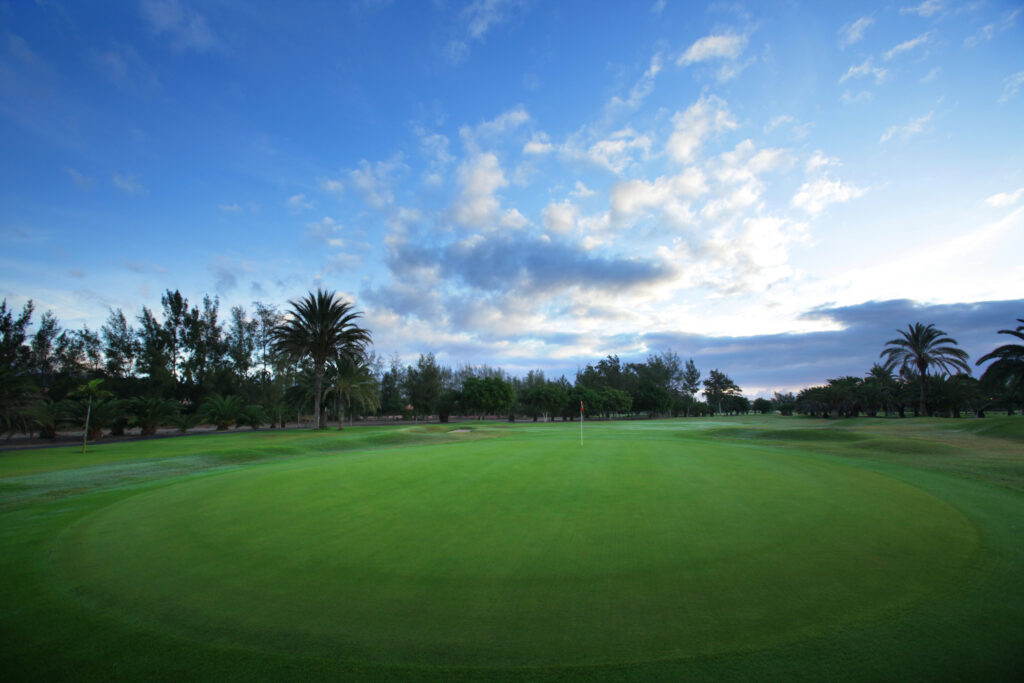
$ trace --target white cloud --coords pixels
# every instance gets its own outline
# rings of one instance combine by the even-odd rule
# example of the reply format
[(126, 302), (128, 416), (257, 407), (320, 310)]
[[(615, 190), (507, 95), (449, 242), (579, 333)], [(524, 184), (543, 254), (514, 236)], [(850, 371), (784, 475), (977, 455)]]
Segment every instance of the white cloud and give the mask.
[(584, 198), (594, 196), (596, 193), (585, 185), (580, 181), (576, 181), (574, 189), (571, 193), (571, 195), (579, 198)]
[(513, 229), (522, 229), (528, 226), (530, 222), (518, 209), (510, 208), (503, 213), (500, 222), (502, 227)]
[(932, 111), (927, 114), (917, 118), (912, 119), (906, 124), (901, 126), (897, 125), (892, 126), (885, 131), (880, 138), (880, 142), (886, 142), (896, 136), (905, 139), (924, 132), (928, 130), (927, 125), (935, 113)]
[(319, 185), (322, 190), (331, 194), (340, 195), (344, 192), (344, 183), (339, 179), (321, 178), (317, 180)]
[(365, 160), (361, 160), (358, 167), (349, 172), (349, 182), (362, 196), (368, 205), (378, 209), (395, 205), (395, 200), (393, 187), (394, 181), (393, 176), (406, 168), (399, 156), (389, 161), (379, 161), (372, 164)]
[(473, 40), (482, 43), (486, 35), (491, 29), (507, 21), (511, 18), (515, 10), (525, 5), (519, 0), (474, 0), (463, 8), (459, 15), (459, 23), (458, 32), (466, 34), (452, 39), (445, 48), (446, 57), (454, 63), (460, 62), (468, 55), (469, 49), (468, 41)]
[(920, 83), (926, 83), (934, 81), (941, 72), (941, 67), (935, 67), (929, 71), (930, 72), (920, 79)]
[(914, 49), (927, 43), (930, 39), (930, 34), (926, 33), (897, 45), (890, 49), (884, 56), (886, 60), (890, 60), (903, 53)]
[(201, 52), (216, 47), (219, 42), (207, 24), (205, 17), (197, 12), (184, 8), (178, 0), (143, 0), (141, 7), (143, 15), (156, 35), (168, 34), (177, 49), (193, 49)]
[(733, 150), (722, 153), (712, 164), (715, 176), (723, 183), (746, 183), (757, 182), (760, 175), (788, 165), (793, 161), (785, 149), (773, 148), (766, 148), (758, 149), (752, 140), (748, 139), (738, 143)]
[(239, 213), (243, 210), (241, 206), (236, 203), (231, 204), (222, 204), (217, 207), (223, 212), (228, 213)]
[(963, 43), (965, 47), (974, 47), (984, 41), (991, 41), (997, 34), (1012, 28), (1015, 24), (1016, 18), (1024, 9), (1019, 8), (1011, 12), (1005, 13), (1000, 21), (991, 23), (984, 26), (973, 35), (965, 38)]
[(148, 191), (133, 174), (127, 174), (123, 175), (118, 173), (114, 173), (112, 179), (114, 186), (118, 189), (127, 194), (135, 196), (143, 196), (148, 194)]
[(682, 163), (690, 163), (695, 160), (698, 151), (706, 138), (713, 134), (737, 128), (738, 124), (731, 118), (731, 114), (725, 101), (713, 94), (702, 97), (684, 112), (677, 112), (672, 119), (674, 129), (667, 143), (667, 149), (673, 160)]
[(641, 153), (644, 157), (649, 153), (651, 145), (650, 137), (638, 133), (630, 128), (626, 128), (613, 133), (607, 138), (594, 143), (584, 151), (577, 151), (575, 155), (618, 174), (622, 173), (634, 160), (634, 154)]
[(874, 22), (873, 18), (869, 16), (864, 16), (849, 24), (843, 26), (839, 31), (840, 38), (839, 43), (840, 47), (844, 48), (854, 44), (863, 39), (865, 30), (871, 26)]
[(1024, 195), (1024, 186), (1013, 192), (1007, 193), (998, 193), (991, 196), (985, 200), (988, 205), (997, 208), (1008, 207), (1017, 203)]
[(538, 156), (550, 153), (554, 148), (547, 133), (540, 132), (535, 134), (523, 147), (523, 153), (529, 155), (534, 155)]
[(717, 59), (736, 60), (742, 53), (748, 41), (747, 36), (727, 33), (716, 35), (711, 35), (700, 38), (689, 47), (677, 60), (677, 65), (686, 66), (694, 63)]
[(870, 101), (873, 97), (871, 92), (865, 90), (857, 92), (856, 93), (849, 90), (843, 92), (841, 99), (846, 104), (855, 104)]
[(612, 187), (610, 195), (610, 220), (613, 225), (622, 225), (630, 220), (650, 212), (658, 213), (678, 227), (694, 222), (689, 200), (705, 194), (708, 190), (705, 177), (702, 171), (695, 167), (690, 167), (680, 174), (673, 176), (662, 176), (652, 181), (634, 179), (618, 183)]
[(660, 16), (664, 9), (666, 5), (666, 0), (656, 0), (650, 8), (650, 12)]
[(295, 194), (287, 199), (286, 204), (291, 211), (296, 212), (311, 209), (313, 205), (312, 201), (308, 200), (305, 194)]
[(838, 159), (825, 156), (821, 150), (816, 150), (810, 159), (806, 162), (806, 170), (808, 173), (812, 173), (820, 169), (832, 166), (839, 166), (840, 164)]
[(558, 203), (552, 202), (542, 210), (542, 219), (546, 229), (552, 233), (563, 235), (570, 233), (576, 227), (576, 223), (579, 215), (579, 209), (568, 200), (564, 200)]
[(818, 214), (831, 204), (842, 203), (861, 197), (866, 193), (866, 189), (843, 183), (839, 181), (824, 177), (805, 182), (799, 189), (791, 201), (792, 205), (811, 214)]
[(655, 78), (662, 68), (662, 57), (659, 52), (653, 56), (647, 69), (635, 85), (631, 88), (628, 100), (623, 100), (618, 97), (613, 97), (610, 103), (611, 107), (623, 106), (634, 108), (638, 107), (649, 94), (653, 91)]
[(838, 83), (841, 84), (852, 78), (860, 78), (869, 76), (873, 76), (876, 83), (882, 83), (886, 78), (888, 74), (888, 70), (882, 67), (876, 67), (872, 65), (872, 60), (869, 58), (861, 64), (849, 67), (845, 74), (839, 79)]
[(73, 168), (69, 167), (65, 167), (64, 169), (70, 176), (78, 188), (83, 189), (90, 189), (95, 184), (95, 180), (91, 177), (87, 176)]
[(916, 14), (922, 17), (930, 17), (942, 10), (944, 5), (943, 0), (925, 0), (918, 5), (900, 8), (900, 14)]
[(461, 191), (452, 207), (452, 216), (456, 222), (468, 227), (484, 229), (493, 227), (497, 221), (500, 204), (494, 193), (509, 184), (503, 172), (497, 157), (492, 153), (481, 153), (460, 164), (457, 175)]
[(481, 143), (500, 141), (502, 137), (529, 122), (531, 118), (524, 106), (520, 105), (514, 108), (504, 112), (493, 119), (481, 123), (474, 127), (464, 125), (460, 128), (459, 133), (468, 152), (475, 153), (481, 151)]
[(1004, 79), (1004, 89), (1002, 94), (998, 101), (1000, 103), (1007, 103), (1024, 85), (1024, 71), (1020, 71)]

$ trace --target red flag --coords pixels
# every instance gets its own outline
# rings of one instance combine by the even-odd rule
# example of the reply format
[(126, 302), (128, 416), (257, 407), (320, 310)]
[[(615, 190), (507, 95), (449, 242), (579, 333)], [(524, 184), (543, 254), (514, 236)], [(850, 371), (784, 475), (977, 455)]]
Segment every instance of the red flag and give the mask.
[(584, 407), (582, 399), (581, 402), (580, 409), (582, 413), (584, 411)]

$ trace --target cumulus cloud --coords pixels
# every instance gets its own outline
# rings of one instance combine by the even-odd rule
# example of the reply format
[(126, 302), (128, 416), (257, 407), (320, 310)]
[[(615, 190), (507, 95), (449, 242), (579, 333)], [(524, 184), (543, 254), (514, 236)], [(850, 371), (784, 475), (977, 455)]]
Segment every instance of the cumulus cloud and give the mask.
[(394, 175), (406, 169), (400, 158), (396, 158), (388, 161), (379, 161), (372, 164), (366, 160), (361, 160), (357, 168), (349, 172), (349, 181), (354, 189), (358, 192), (369, 206), (379, 209), (392, 206), (395, 202), (394, 189)]
[(691, 167), (680, 174), (672, 176), (663, 176), (651, 181), (635, 179), (621, 182), (613, 186), (610, 195), (610, 220), (613, 225), (623, 225), (629, 221), (649, 213), (657, 213), (677, 227), (693, 224), (693, 214), (690, 207), (690, 200), (705, 194), (708, 190), (704, 174), (699, 168)]
[(334, 178), (318, 178), (318, 184), (321, 189), (329, 194), (340, 195), (344, 193), (344, 184), (342, 180)]
[(672, 119), (674, 129), (667, 143), (667, 148), (671, 158), (680, 163), (690, 163), (694, 161), (701, 146), (707, 138), (713, 134), (735, 129), (739, 126), (733, 119), (725, 101), (714, 95), (705, 95), (683, 112), (677, 112)]
[(645, 156), (650, 152), (651, 140), (648, 136), (639, 133), (630, 128), (625, 128), (611, 134), (608, 138), (596, 141), (583, 151), (576, 151), (575, 156), (607, 169), (617, 174), (622, 173), (635, 159), (635, 155)]
[(790, 203), (795, 207), (800, 208), (811, 214), (818, 214), (831, 204), (838, 203), (844, 203), (860, 197), (866, 193), (866, 189), (842, 182), (842, 181), (824, 177), (805, 182), (798, 190)]
[(839, 166), (840, 164), (839, 160), (835, 158), (825, 156), (821, 150), (816, 150), (806, 164), (806, 169), (808, 173), (811, 173), (830, 166)]
[(197, 12), (185, 7), (177, 0), (143, 0), (141, 7), (142, 13), (154, 34), (170, 36), (176, 49), (191, 49), (201, 52), (209, 50), (218, 45), (217, 38), (209, 27), (204, 16)]
[(555, 148), (551, 142), (549, 137), (546, 133), (540, 132), (534, 135), (523, 147), (523, 153), (527, 155), (534, 155), (538, 156), (548, 154)]
[(313, 208), (313, 202), (307, 199), (306, 195), (301, 193), (290, 196), (285, 203), (289, 209), (296, 213)]
[(894, 125), (887, 129), (881, 136), (880, 141), (884, 143), (897, 136), (904, 139), (920, 134), (928, 130), (928, 124), (935, 112), (929, 112), (928, 114), (912, 119), (903, 125)]
[(576, 226), (576, 222), (579, 215), (579, 209), (567, 199), (560, 202), (551, 202), (542, 210), (542, 218), (546, 229), (551, 233), (562, 235), (568, 234), (574, 230)]
[(1018, 202), (1024, 195), (1024, 186), (1013, 192), (1005, 193), (999, 193), (992, 195), (985, 200), (988, 205), (994, 207), (999, 208), (1012, 206)]
[(494, 235), (490, 237), (476, 235), (443, 248), (438, 255), (438, 264), (447, 277), (455, 278), (473, 288), (488, 291), (516, 291), (523, 294), (552, 296), (558, 292), (573, 288), (615, 290), (651, 286), (672, 277), (673, 270), (660, 260), (607, 257), (596, 256), (558, 240)]
[(840, 48), (845, 48), (858, 42), (863, 39), (865, 31), (874, 23), (874, 19), (869, 16), (864, 16), (849, 24), (844, 25), (839, 31), (839, 42)]
[(461, 163), (457, 173), (460, 193), (452, 207), (452, 219), (466, 227), (483, 229), (493, 227), (497, 220), (500, 208), (500, 203), (495, 195), (498, 190), (509, 185), (496, 155), (492, 153), (481, 153)]

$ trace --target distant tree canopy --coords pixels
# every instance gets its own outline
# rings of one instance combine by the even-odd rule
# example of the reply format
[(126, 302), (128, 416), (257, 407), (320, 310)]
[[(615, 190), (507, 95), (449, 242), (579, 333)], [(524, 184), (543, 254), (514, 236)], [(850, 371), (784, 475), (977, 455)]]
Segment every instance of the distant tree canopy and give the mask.
[[(51, 437), (61, 428), (82, 430), (88, 414), (90, 438), (134, 428), (147, 435), (170, 425), (185, 431), (202, 421), (220, 428), (282, 426), (287, 422), (319, 426), (367, 417), (447, 420), (451, 415), (577, 420), (582, 401), (586, 419), (778, 412), (826, 417), (843, 417), (917, 414), (958, 416), (966, 411), (982, 416), (987, 409), (1013, 412), (1024, 403), (1024, 342), (1024, 318), (1016, 328), (998, 331), (1009, 340), (976, 362), (990, 362), (980, 380), (970, 376), (966, 355), (946, 333), (922, 322), (911, 325), (883, 347), (882, 358), (861, 377), (845, 375), (795, 393), (779, 393), (750, 402), (726, 373), (716, 367), (703, 375), (692, 358), (684, 360), (670, 350), (628, 363), (612, 354), (578, 369), (574, 380), (547, 377), (538, 369), (516, 378), (491, 365), (446, 367), (430, 352), (406, 366), (397, 355), (386, 360), (372, 351), (370, 331), (361, 327), (354, 305), (323, 289), (291, 302), (285, 312), (270, 304), (255, 301), (252, 313), (237, 305), (223, 319), (218, 298), (205, 296), (195, 306), (177, 290), (163, 293), (159, 310), (143, 307), (135, 317), (114, 308), (99, 331), (64, 329), (49, 310), (33, 320), (36, 310), (31, 300), (17, 310), (0, 301), (0, 427), (7, 436), (20, 431)], [(98, 379), (110, 394), (84, 402), (73, 395), (77, 388)]]

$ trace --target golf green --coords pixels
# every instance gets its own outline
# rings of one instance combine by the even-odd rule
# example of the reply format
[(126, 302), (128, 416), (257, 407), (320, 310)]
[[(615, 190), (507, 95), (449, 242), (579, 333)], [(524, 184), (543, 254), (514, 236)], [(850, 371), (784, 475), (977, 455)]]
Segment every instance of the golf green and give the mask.
[(835, 460), (753, 445), (683, 439), (623, 429), (580, 446), (570, 430), (520, 430), (495, 439), (301, 458), (190, 477), (132, 495), (82, 518), (59, 535), (49, 552), (50, 581), (74, 601), (136, 629), (229, 647), (384, 665), (510, 667), (633, 663), (744, 651), (817, 636), (851, 623), (885, 619), (927, 594), (950, 588), (979, 545), (976, 529), (956, 508), (913, 485)]

